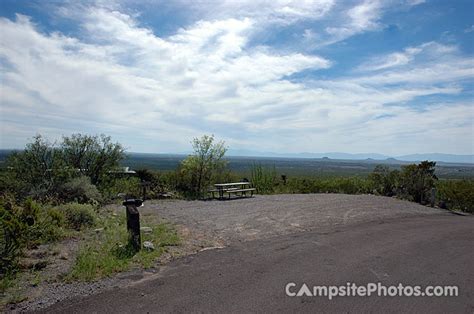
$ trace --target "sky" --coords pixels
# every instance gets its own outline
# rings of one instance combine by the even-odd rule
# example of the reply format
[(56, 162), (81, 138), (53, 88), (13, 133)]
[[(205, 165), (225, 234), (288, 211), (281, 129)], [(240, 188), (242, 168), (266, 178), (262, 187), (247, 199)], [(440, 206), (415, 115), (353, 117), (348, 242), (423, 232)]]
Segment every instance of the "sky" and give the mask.
[(474, 154), (474, 1), (470, 0), (383, 0), (351, 1), (347, 0), (195, 1), (52, 1), (0, 0), (0, 148), (22, 148), (36, 134), (42, 134), (53, 142), (73, 133), (107, 134), (133, 152), (175, 153), (191, 150), (190, 140), (211, 133), (232, 149), (286, 153), (339, 151), (349, 153), (371, 152), (392, 155), (435, 152), (457, 154)]

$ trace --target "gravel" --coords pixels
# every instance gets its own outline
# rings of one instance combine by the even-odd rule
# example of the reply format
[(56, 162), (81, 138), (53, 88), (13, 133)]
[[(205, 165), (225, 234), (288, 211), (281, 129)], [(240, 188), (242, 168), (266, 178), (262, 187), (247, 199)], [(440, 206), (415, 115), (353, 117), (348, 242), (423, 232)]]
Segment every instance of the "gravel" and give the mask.
[(194, 201), (172, 200), (146, 202), (144, 207), (140, 208), (140, 213), (157, 215), (170, 221), (212, 238), (219, 244), (231, 244), (236, 241), (240, 242), (305, 231), (316, 231), (327, 232), (349, 224), (357, 224), (372, 221), (378, 221), (382, 222), (388, 219), (445, 213), (445, 211), (394, 198), (369, 195), (318, 194), (287, 194), (283, 195), (260, 195), (250, 198), (240, 198), (228, 200)]

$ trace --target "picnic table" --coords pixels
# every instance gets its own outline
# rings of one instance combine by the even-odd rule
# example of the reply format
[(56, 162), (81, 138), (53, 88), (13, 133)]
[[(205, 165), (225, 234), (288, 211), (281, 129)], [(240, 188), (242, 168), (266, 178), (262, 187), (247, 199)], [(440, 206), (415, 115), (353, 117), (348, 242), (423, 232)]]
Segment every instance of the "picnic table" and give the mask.
[(251, 187), (251, 182), (234, 182), (232, 183), (222, 183), (214, 184), (215, 189), (209, 190), (209, 192), (213, 194), (212, 195), (214, 198), (214, 193), (218, 192), (219, 198), (219, 199), (223, 199), (224, 197), (224, 193), (228, 193), (229, 199), (231, 196), (231, 194), (235, 194), (240, 193), (242, 197), (243, 196), (248, 194), (245, 193), (250, 192), (252, 197), (255, 190), (256, 192), (256, 189)]

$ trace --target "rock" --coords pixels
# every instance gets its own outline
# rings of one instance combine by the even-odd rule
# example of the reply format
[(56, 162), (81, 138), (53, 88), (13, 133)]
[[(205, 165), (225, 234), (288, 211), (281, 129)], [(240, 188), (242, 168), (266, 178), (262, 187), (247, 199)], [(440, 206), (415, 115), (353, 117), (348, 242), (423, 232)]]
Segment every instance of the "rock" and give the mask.
[(59, 259), (64, 260), (68, 260), (68, 256), (67, 253), (64, 253), (60, 255), (59, 258)]
[(166, 199), (173, 198), (173, 194), (171, 193), (160, 193), (159, 195), (158, 193), (158, 198), (161, 199)]
[(100, 233), (105, 229), (103, 228), (98, 228), (93, 230), (95, 231), (93, 232)]
[(146, 226), (140, 228), (140, 230), (144, 233), (150, 233), (152, 232), (152, 228), (150, 227), (144, 227)]
[(148, 251), (153, 251), (155, 248), (152, 242), (148, 241), (144, 241), (143, 244), (143, 248)]

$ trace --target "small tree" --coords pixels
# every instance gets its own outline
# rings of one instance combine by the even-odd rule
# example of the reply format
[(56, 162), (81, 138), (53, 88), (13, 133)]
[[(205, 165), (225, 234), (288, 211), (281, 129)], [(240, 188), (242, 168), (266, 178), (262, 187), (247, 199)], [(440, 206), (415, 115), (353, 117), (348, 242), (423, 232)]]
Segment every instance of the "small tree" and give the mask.
[(435, 185), (436, 180), (438, 180), (435, 174), (435, 170), (436, 162), (423, 161), (419, 165), (414, 164), (402, 166), (401, 179), (401, 187), (404, 193), (413, 199), (415, 202), (422, 203), (429, 198), (429, 194), (431, 190)]
[(121, 161), (125, 156), (125, 151), (121, 144), (112, 142), (110, 137), (105, 135), (93, 136), (78, 134), (74, 134), (69, 137), (63, 137), (63, 141), (61, 145), (61, 149), (65, 163), (69, 166), (77, 170), (84, 175), (90, 177), (92, 184), (96, 185), (101, 182), (108, 171), (112, 170), (118, 167)]
[(212, 180), (221, 172), (225, 169), (227, 162), (223, 158), (227, 150), (223, 141), (214, 143), (214, 136), (205, 135), (200, 138), (194, 138), (192, 142), (194, 153), (183, 160), (180, 166), (180, 171), (182, 176), (187, 182), (188, 187), (195, 196), (202, 196), (204, 189), (208, 187)]
[(369, 176), (369, 180), (370, 180), (376, 192), (381, 195), (388, 196), (393, 196), (396, 192), (398, 184), (399, 178), (399, 170), (390, 170), (388, 166), (384, 165), (377, 165), (374, 170)]
[(24, 197), (27, 193), (32, 195), (41, 194), (42, 197), (48, 197), (55, 191), (57, 187), (69, 179), (72, 174), (65, 170), (64, 163), (61, 157), (61, 152), (54, 144), (46, 140), (40, 135), (36, 135), (31, 143), (28, 143), (23, 151), (16, 152), (9, 156), (7, 163), (14, 179), (20, 187), (18, 193), (23, 194), (18, 196)]
[(61, 187), (72, 179), (81, 175), (89, 177), (92, 184), (96, 185), (102, 182), (107, 172), (119, 166), (119, 162), (124, 158), (124, 149), (120, 144), (111, 142), (110, 136), (92, 136), (75, 134), (70, 137), (63, 137), (63, 141), (57, 145), (46, 140), (40, 135), (35, 136), (32, 142), (27, 144), (24, 150), (13, 154), (8, 158), (7, 165), (9, 170), (7, 176), (3, 176), (0, 181), (0, 185), (10, 182), (15, 182), (14, 194), (21, 199), (29, 195), (36, 199), (42, 199), (61, 198)]

